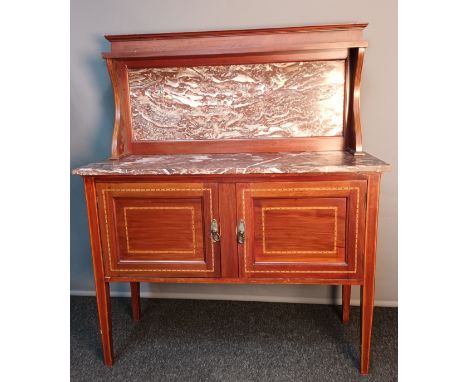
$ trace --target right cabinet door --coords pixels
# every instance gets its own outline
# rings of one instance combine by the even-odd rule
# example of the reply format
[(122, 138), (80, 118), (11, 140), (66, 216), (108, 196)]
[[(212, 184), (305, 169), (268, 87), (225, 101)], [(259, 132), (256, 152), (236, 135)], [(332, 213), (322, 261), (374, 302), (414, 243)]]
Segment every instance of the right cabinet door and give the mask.
[(363, 180), (351, 180), (349, 181), (326, 181), (266, 183), (241, 183), (237, 185), (238, 223), (238, 250), (240, 261), (240, 270), (243, 277), (252, 278), (318, 278), (341, 279), (359, 279), (362, 275), (362, 255), (364, 251), (365, 227), (365, 198), (367, 182)]

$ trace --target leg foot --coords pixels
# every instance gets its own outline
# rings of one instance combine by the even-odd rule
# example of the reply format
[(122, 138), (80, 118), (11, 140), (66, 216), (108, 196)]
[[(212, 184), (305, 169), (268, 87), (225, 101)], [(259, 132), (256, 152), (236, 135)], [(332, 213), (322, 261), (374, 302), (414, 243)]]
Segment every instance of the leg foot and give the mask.
[(141, 315), (140, 298), (140, 283), (138, 282), (132, 282), (130, 283), (131, 289), (131, 295), (132, 315), (132, 319), (135, 320), (140, 320)]
[(343, 323), (347, 323), (349, 322), (350, 314), (350, 309), (351, 289), (351, 285), (343, 285), (342, 288), (342, 321)]

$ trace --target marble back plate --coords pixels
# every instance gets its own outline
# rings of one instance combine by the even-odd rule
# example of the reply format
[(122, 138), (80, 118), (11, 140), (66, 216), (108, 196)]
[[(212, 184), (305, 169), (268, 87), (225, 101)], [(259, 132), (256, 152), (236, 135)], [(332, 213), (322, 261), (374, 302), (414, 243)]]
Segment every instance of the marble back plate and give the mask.
[(330, 136), (343, 136), (345, 69), (345, 60), (321, 61), (214, 66), (180, 67), (128, 69), (132, 123), (133, 140), (139, 142), (158, 141), (275, 138)]

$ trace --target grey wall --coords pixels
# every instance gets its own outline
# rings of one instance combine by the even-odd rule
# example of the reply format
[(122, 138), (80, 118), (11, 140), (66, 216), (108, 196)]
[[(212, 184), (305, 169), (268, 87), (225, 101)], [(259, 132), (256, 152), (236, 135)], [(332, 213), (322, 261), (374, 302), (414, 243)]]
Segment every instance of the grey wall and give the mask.
[[(71, 166), (75, 167), (109, 157), (114, 115), (113, 95), (105, 64), (100, 57), (101, 51), (109, 50), (103, 34), (147, 33), (274, 27), (365, 21), (370, 23), (365, 32), (369, 45), (365, 58), (361, 100), (364, 149), (393, 165), (392, 171), (384, 175), (382, 182), (376, 290), (376, 303), (380, 305), (396, 305), (397, 301), (397, 7), (396, 0), (361, 0), (357, 1), (341, 0), (312, 1), (308, 0), (193, 0), (189, 1), (175, 0), (156, 1), (152, 0), (129, 1), (119, 0), (73, 0), (71, 4)], [(339, 294), (338, 288), (323, 286), (272, 286), (188, 285), (154, 285), (142, 284), (142, 294), (161, 297), (242, 299), (249, 300), (328, 302)], [(71, 177), (71, 294), (92, 294), (94, 289), (85, 204), (82, 183), (80, 177)], [(111, 287), (114, 295), (128, 293), (128, 285), (120, 284)], [(354, 304), (358, 302), (359, 291), (355, 286), (352, 296)]]

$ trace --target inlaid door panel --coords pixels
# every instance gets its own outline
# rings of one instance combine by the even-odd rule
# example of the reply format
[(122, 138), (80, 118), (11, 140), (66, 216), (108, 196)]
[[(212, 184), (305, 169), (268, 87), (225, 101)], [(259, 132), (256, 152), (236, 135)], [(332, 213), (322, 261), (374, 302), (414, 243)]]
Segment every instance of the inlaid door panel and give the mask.
[(254, 209), (254, 252), (259, 262), (277, 261), (282, 262), (287, 257), (288, 262), (315, 263), (320, 261), (339, 262), (345, 263), (346, 198), (294, 198), (292, 199), (254, 199), (253, 203)]
[(212, 184), (193, 183), (187, 184), (171, 184), (132, 182), (134, 183), (98, 183), (101, 234), (103, 237), (106, 274), (113, 276), (136, 274), (161, 277), (214, 277), (219, 275), (219, 244), (212, 240), (210, 228), (212, 219), (217, 219), (217, 186)]
[(244, 244), (238, 244), (239, 256), (243, 277), (289, 277), (359, 278), (361, 274), (365, 216), (364, 200), (366, 188), (366, 181), (348, 181), (285, 183), (261, 183), (237, 184), (238, 202), (238, 217), (244, 221), (245, 233)]

